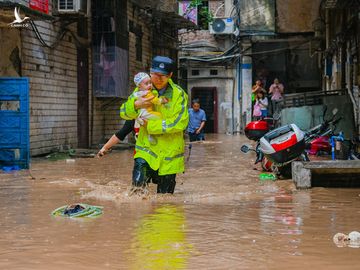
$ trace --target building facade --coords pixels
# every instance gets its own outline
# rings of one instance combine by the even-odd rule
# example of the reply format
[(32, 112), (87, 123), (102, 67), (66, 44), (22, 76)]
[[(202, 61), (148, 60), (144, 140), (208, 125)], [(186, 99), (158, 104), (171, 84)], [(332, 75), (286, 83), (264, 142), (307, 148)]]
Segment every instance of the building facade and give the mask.
[[(119, 114), (119, 107), (131, 92), (134, 87), (132, 79), (136, 72), (149, 70), (151, 58), (156, 54), (165, 54), (176, 59), (177, 53), (176, 41), (178, 27), (187, 28), (191, 23), (178, 15), (176, 1), (144, 1), (124, 0), (62, 1), (68, 5), (58, 6), (59, 1), (43, 0), (28, 0), (24, 1), (0, 1), (0, 57), (0, 77), (29, 77), (30, 115), (30, 147), (31, 155), (41, 155), (67, 147), (76, 148), (86, 148), (103, 142), (122, 126)], [(14, 21), (14, 9), (19, 11), (21, 18), (28, 17), (26, 25), (13, 27), (10, 23)]]
[[(231, 133), (241, 132), (246, 124), (251, 120), (252, 111), (251, 90), (256, 80), (261, 80), (266, 91), (277, 77), (285, 86), (285, 93), (291, 93), (308, 92), (321, 90), (321, 66), (316, 55), (309, 49), (315, 33), (313, 23), (318, 17), (319, 7), (321, 0), (286, 1), (280, 0), (263, 0), (211, 1), (201, 1), (206, 2), (214, 17), (211, 29), (180, 33), (180, 47), (181, 51), (180, 60), (184, 69), (182, 78), (191, 93), (189, 96), (199, 96), (199, 90), (203, 101), (211, 99), (215, 113), (208, 109), (211, 116), (210, 121), (215, 121), (209, 126), (216, 126), (217, 130), (210, 127), (209, 132)], [(222, 32), (216, 31), (216, 23), (220, 20), (232, 22), (234, 26), (233, 31), (227, 31), (227, 27)], [(191, 92), (195, 88), (196, 95)], [(210, 94), (216, 91), (216, 95)], [(213, 95), (216, 99), (212, 100)]]
[(315, 50), (321, 62), (322, 70), (322, 87), (327, 91), (344, 90), (349, 97), (352, 115), (343, 118), (353, 118), (354, 124), (354, 135), (359, 136), (360, 128), (360, 98), (359, 94), (360, 76), (360, 66), (359, 62), (360, 50), (359, 42), (360, 38), (360, 4), (356, 1), (345, 1), (328, 0), (326, 1), (321, 1), (321, 5), (319, 5), (319, 19), (317, 22), (317, 41)]
[[(202, 7), (200, 6), (190, 14), (192, 19), (196, 21), (198, 25), (198, 29), (189, 31), (183, 30), (179, 32), (180, 52), (179, 56), (180, 66), (181, 82), (188, 91), (190, 100), (196, 98), (200, 100), (201, 106), (205, 111), (207, 115), (207, 120), (205, 128), (205, 132), (212, 133), (227, 133), (232, 134), (240, 131), (240, 92), (238, 61), (239, 61), (238, 48), (235, 33), (236, 28), (235, 25), (236, 15), (232, 1), (223, 1), (213, 0), (211, 1), (202, 1), (202, 6), (206, 6), (214, 18), (219, 20), (220, 28), (223, 21), (228, 24), (227, 28), (214, 32), (216, 25), (214, 21), (209, 24), (203, 25), (201, 13), (199, 11)], [(180, 7), (186, 5), (189, 1), (180, 1)]]

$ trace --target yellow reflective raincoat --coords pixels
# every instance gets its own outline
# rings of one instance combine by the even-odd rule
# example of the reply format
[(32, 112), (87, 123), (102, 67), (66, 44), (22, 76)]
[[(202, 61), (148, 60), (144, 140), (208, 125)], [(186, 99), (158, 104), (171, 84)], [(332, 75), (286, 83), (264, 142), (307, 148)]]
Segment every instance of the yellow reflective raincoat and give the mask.
[[(165, 104), (155, 105), (155, 111), (160, 112), (163, 118), (159, 119), (153, 119), (148, 121), (146, 127), (141, 126), (135, 148), (136, 152), (134, 158), (143, 158), (154, 171), (159, 170), (158, 174), (163, 175), (174, 174), (184, 172), (184, 159), (185, 145), (183, 133), (187, 126), (189, 121), (188, 110), (188, 96), (182, 88), (169, 79), (168, 86), (161, 97), (165, 97), (170, 101)], [(123, 119), (130, 120), (137, 118), (140, 110), (136, 110), (134, 104), (136, 97), (132, 94), (124, 104), (120, 107), (120, 115)], [(151, 143), (149, 140), (149, 134), (152, 138)], [(137, 87), (134, 92), (138, 91)]]

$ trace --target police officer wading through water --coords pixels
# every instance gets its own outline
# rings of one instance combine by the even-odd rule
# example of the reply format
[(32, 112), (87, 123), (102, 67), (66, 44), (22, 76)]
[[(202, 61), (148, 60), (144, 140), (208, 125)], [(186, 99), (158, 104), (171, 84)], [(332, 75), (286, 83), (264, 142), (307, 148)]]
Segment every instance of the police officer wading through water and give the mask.
[[(120, 116), (127, 120), (136, 119), (141, 108), (145, 108), (151, 106), (155, 106), (155, 110), (161, 113), (163, 119), (152, 119), (147, 121), (141, 126), (135, 148), (133, 175), (133, 186), (138, 187), (143, 187), (151, 181), (157, 185), (157, 193), (173, 193), (176, 185), (176, 174), (184, 172), (184, 153), (185, 145), (183, 133), (187, 126), (189, 119), (187, 105), (188, 97), (184, 90), (173, 82), (171, 78), (173, 74), (174, 63), (169, 57), (157, 56), (152, 61), (152, 66), (150, 72), (152, 84), (158, 92), (159, 96), (167, 98), (168, 103), (164, 105), (152, 105), (151, 100), (153, 98), (135, 97), (134, 93), (139, 90), (136, 88), (133, 93), (121, 107), (120, 112)], [(150, 136), (153, 139), (149, 141)]]

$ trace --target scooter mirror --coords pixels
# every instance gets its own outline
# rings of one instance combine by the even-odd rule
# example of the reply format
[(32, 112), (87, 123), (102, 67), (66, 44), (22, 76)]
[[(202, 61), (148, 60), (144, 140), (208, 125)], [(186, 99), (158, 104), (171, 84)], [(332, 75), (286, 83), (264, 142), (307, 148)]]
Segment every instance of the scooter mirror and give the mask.
[(247, 153), (251, 150), (250, 149), (247, 145), (243, 145), (241, 148), (241, 152), (246, 153)]
[(332, 114), (335, 115), (338, 113), (338, 109), (336, 108), (335, 107), (332, 111)]

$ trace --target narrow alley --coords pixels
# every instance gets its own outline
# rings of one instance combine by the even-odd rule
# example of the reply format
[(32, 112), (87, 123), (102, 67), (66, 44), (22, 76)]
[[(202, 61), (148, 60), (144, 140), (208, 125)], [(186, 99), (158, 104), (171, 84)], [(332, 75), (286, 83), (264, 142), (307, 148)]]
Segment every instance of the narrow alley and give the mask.
[[(332, 269), (351, 269), (359, 263), (358, 248), (338, 248), (333, 242), (333, 235), (340, 231), (350, 231), (358, 227), (359, 219), (360, 194), (358, 189), (334, 189), (316, 188), (309, 190), (296, 190), (291, 180), (260, 181), (258, 177), (260, 171), (254, 170), (254, 154), (245, 155), (240, 152), (240, 145), (248, 140), (244, 136), (212, 135), (204, 142), (194, 143), (185, 173), (178, 177), (175, 195), (157, 195), (152, 184), (148, 196), (127, 196), (131, 182), (133, 148), (114, 151), (102, 159), (80, 158), (70, 162), (65, 160), (51, 161), (42, 158), (34, 159), (31, 165), (31, 177), (27, 170), (1, 174), (0, 189), (1, 218), (0, 269), (68, 269), (76, 265), (76, 269), (299, 269), (310, 267)], [(104, 206), (104, 214), (96, 219), (80, 220), (55, 218), (50, 215), (52, 210), (66, 203), (81, 202)]]

